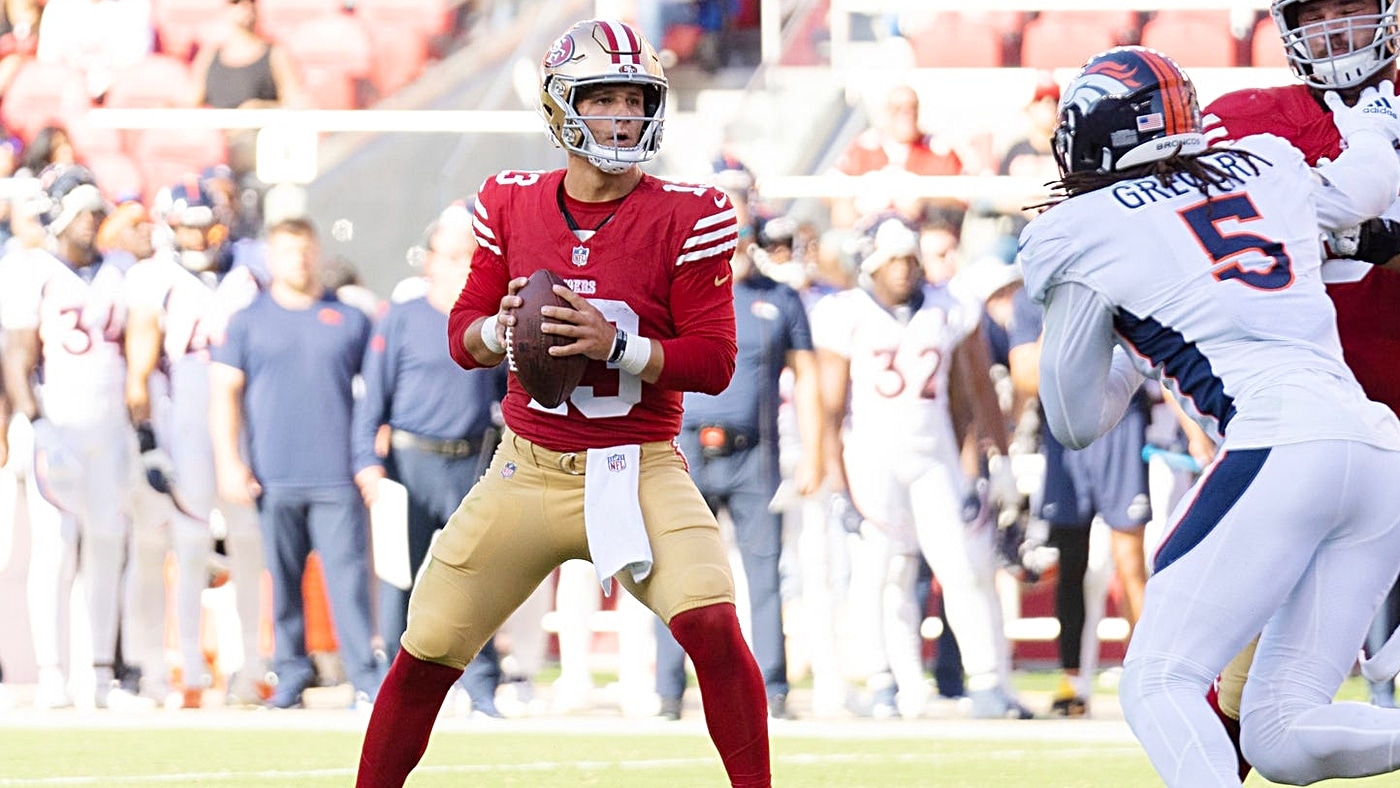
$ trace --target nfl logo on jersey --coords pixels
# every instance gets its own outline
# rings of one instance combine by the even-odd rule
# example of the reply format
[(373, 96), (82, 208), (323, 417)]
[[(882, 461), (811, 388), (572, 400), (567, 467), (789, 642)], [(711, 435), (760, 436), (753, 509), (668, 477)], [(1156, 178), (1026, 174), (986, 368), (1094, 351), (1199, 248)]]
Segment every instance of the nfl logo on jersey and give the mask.
[(589, 256), (589, 248), (582, 246), (575, 246), (572, 251), (572, 264), (578, 267), (582, 267), (587, 264)]
[(608, 471), (615, 473), (626, 470), (626, 462), (624, 454), (613, 454), (608, 456)]

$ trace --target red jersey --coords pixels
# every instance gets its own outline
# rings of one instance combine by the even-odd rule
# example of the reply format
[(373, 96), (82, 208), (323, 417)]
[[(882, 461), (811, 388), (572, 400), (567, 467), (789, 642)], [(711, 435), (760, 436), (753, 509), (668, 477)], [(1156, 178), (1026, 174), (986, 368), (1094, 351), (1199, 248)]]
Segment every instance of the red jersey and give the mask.
[[(1370, 398), (1385, 404), (1400, 415), (1400, 367), (1394, 360), (1400, 357), (1400, 324), (1391, 317), (1396, 304), (1400, 304), (1400, 272), (1368, 265), (1362, 276), (1345, 281), (1327, 281), (1327, 290), (1336, 308), (1338, 328), (1346, 362)], [(1320, 158), (1334, 159), (1341, 153), (1341, 139), (1330, 113), (1307, 86), (1300, 85), (1244, 90), (1226, 94), (1206, 107), (1203, 114), (1206, 130), (1224, 129), (1228, 139), (1239, 139), (1252, 134), (1270, 133), (1287, 139), (1302, 152), (1310, 165), (1316, 166)], [(1329, 267), (1324, 266), (1324, 279)]]
[(602, 361), (590, 360), (582, 381), (567, 401), (551, 411), (532, 401), (512, 374), (502, 409), (507, 426), (522, 437), (559, 452), (671, 439), (680, 432), (683, 391), (717, 394), (726, 388), (735, 369), (736, 344), (730, 259), (738, 241), (734, 208), (723, 192), (707, 186), (671, 183), (646, 174), (590, 239), (579, 241), (560, 210), (564, 169), (546, 172), (505, 171), (485, 181), (477, 196), (475, 228), (479, 244), (466, 285), (449, 315), (449, 345), (453, 358), (466, 369), (479, 366), (462, 345), (461, 337), (475, 319), (496, 313), (509, 281), (547, 267), (627, 333), (661, 341), (666, 361), (658, 383), (649, 384)]

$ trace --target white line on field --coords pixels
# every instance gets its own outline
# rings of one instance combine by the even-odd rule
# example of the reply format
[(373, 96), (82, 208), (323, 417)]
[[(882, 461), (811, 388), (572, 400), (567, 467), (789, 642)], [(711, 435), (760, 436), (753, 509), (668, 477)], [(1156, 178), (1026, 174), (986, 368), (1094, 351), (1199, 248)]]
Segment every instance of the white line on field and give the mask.
[[(337, 778), (355, 775), (353, 767), (297, 770), (268, 770), (249, 772), (202, 772), (177, 774), (81, 776), (23, 778), (0, 778), (0, 786), (67, 786), (184, 784), (208, 780), (238, 781), (256, 785), (271, 780), (283, 785), (288, 780), (315, 778)], [(415, 773), (454, 774), (511, 773), (531, 773), (570, 770), (646, 770), (718, 765), (716, 758), (675, 758), (646, 760), (538, 762), (527, 764), (467, 764), (418, 766)], [(803, 754), (773, 757), (773, 763), (799, 766), (835, 763), (886, 762), (917, 763), (945, 763), (959, 759), (956, 755), (910, 753), (897, 755), (836, 754)], [(1141, 752), (1137, 747), (1109, 746), (1063, 748), (1051, 751), (999, 750), (994, 754), (999, 758), (1079, 758), (1088, 753), (1110, 755)]]

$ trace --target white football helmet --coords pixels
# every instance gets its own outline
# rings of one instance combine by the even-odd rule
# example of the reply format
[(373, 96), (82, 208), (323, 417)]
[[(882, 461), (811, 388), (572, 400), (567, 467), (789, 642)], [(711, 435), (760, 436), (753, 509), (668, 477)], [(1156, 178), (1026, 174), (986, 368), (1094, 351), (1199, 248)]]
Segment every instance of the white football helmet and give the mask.
[[(1374, 0), (1371, 12), (1342, 18), (1299, 25), (1299, 8), (1312, 0), (1274, 0), (1271, 5), (1271, 14), (1281, 34), (1287, 59), (1293, 71), (1307, 84), (1318, 89), (1346, 89), (1364, 84), (1366, 80), (1395, 63), (1400, 42), (1400, 31), (1397, 27), (1397, 0)], [(1367, 43), (1355, 50), (1345, 43), (1359, 37)]]
[[(624, 172), (633, 165), (650, 160), (659, 152), (664, 121), (667, 81), (655, 50), (635, 29), (622, 22), (592, 19), (576, 23), (554, 42), (541, 64), (541, 111), (556, 145), (583, 156), (602, 171), (612, 174)], [(644, 121), (643, 130), (636, 144), (630, 147), (599, 144), (574, 107), (581, 89), (604, 84), (635, 84), (643, 87), (645, 115), (640, 118), (628, 116), (594, 116), (589, 120)]]

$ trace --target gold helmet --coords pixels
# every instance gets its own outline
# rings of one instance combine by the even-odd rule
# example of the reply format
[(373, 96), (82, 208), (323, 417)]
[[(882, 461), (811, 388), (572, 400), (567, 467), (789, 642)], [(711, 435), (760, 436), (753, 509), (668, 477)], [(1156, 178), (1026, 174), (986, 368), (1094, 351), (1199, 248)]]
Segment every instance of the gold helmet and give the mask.
[[(593, 19), (576, 23), (557, 39), (544, 57), (541, 67), (541, 111), (556, 145), (583, 156), (602, 171), (615, 174), (654, 157), (660, 148), (664, 118), (667, 81), (655, 50), (635, 29), (619, 21)], [(628, 116), (592, 116), (589, 120), (643, 121), (643, 130), (633, 147), (600, 144), (586, 126), (575, 105), (581, 91), (594, 85), (633, 84), (643, 88), (645, 116), (639, 118)]]

